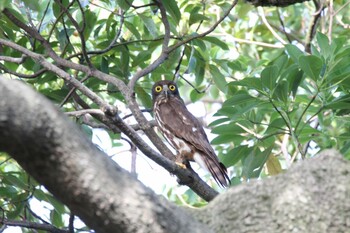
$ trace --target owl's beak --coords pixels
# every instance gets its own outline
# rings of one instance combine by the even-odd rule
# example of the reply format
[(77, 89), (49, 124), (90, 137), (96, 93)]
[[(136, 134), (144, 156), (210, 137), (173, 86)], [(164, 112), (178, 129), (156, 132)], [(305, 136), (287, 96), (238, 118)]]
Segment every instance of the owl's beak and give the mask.
[(162, 91), (164, 94), (167, 99), (170, 94), (169, 90), (167, 85), (163, 85), (163, 91)]

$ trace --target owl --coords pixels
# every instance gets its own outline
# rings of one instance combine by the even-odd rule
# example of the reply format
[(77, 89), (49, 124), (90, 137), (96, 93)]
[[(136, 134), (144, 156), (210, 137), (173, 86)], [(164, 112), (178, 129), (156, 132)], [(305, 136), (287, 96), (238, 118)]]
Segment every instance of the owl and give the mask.
[(155, 83), (152, 89), (153, 107), (154, 116), (157, 123), (158, 127), (163, 135), (169, 143), (177, 152), (176, 163), (188, 164), (188, 161), (194, 161), (211, 174), (215, 180), (220, 186), (225, 187), (229, 186), (230, 182), (227, 172), (226, 167), (221, 163), (216, 155), (214, 150), (210, 144), (206, 134), (199, 120), (189, 112), (179, 94), (177, 86), (173, 81), (164, 80)]

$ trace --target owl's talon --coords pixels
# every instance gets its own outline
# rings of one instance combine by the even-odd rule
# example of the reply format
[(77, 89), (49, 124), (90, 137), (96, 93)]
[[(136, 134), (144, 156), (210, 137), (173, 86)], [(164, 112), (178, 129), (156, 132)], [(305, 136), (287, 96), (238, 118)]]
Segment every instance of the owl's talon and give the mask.
[(178, 166), (184, 169), (188, 168), (187, 167), (186, 165), (180, 162), (175, 162)]

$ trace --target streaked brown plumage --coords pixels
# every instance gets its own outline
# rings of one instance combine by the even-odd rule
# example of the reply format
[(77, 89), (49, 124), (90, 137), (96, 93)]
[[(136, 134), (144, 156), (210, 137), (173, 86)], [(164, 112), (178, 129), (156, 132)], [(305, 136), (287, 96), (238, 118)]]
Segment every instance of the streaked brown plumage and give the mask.
[(161, 132), (168, 141), (178, 152), (177, 162), (192, 161), (196, 161), (203, 168), (210, 172), (218, 184), (224, 187), (229, 186), (230, 181), (225, 167), (219, 160), (210, 144), (203, 128), (199, 121), (189, 112), (179, 94), (176, 84), (172, 81), (164, 80), (155, 83), (152, 89), (153, 107), (155, 118)]

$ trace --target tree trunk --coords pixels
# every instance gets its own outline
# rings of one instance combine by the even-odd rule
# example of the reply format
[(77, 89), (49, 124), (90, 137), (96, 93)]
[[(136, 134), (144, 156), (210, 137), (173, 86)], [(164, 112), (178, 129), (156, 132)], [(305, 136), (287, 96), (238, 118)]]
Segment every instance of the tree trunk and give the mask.
[(5, 79), (0, 77), (0, 150), (7, 152), (30, 174), (76, 214), (90, 227), (100, 232), (244, 232), (350, 232), (350, 163), (333, 150), (325, 151), (321, 155), (297, 164), (284, 174), (262, 180), (257, 180), (231, 188), (217, 197), (204, 208), (197, 210), (190, 210), (178, 207), (155, 194), (117, 165), (107, 156), (95, 148), (89, 140), (81, 133), (80, 129), (60, 112), (48, 101), (23, 83)]

